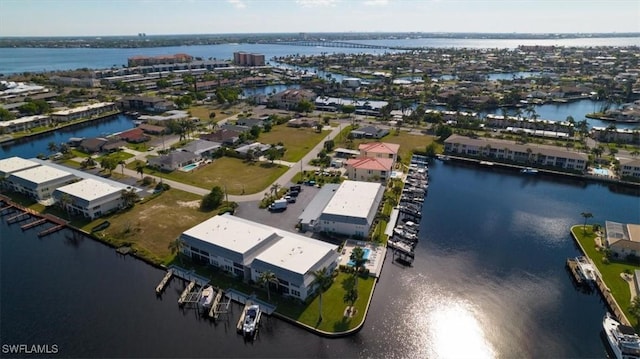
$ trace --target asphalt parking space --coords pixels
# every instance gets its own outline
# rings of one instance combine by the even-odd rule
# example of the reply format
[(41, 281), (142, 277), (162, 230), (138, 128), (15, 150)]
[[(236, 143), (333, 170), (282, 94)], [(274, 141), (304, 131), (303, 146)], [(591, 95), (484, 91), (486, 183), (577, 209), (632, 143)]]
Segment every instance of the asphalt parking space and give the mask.
[(301, 188), (302, 190), (299, 194), (295, 203), (289, 203), (285, 211), (272, 212), (267, 209), (263, 209), (259, 208), (259, 201), (245, 202), (240, 203), (235, 213), (236, 216), (274, 227), (292, 232), (298, 232), (295, 227), (298, 222), (298, 218), (304, 209), (319, 191), (319, 188), (302, 185)]

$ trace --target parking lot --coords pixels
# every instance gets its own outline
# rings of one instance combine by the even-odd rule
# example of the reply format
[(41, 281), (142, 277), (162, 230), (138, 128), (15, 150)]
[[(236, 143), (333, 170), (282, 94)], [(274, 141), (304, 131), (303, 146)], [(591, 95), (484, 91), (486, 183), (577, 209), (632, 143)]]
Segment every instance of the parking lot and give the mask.
[[(289, 203), (286, 210), (282, 211), (271, 212), (267, 209), (263, 209), (259, 208), (259, 201), (247, 202), (240, 203), (235, 213), (236, 216), (274, 227), (296, 233), (299, 233), (295, 227), (298, 222), (298, 218), (304, 209), (319, 191), (318, 187), (302, 185), (301, 190), (297, 198), (295, 203)], [(311, 236), (312, 232), (302, 234), (307, 236)]]

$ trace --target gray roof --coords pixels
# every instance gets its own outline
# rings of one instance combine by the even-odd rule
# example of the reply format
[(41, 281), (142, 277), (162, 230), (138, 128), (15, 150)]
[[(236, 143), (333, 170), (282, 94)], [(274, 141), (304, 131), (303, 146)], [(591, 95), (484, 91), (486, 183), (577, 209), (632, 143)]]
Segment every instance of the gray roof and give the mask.
[(301, 224), (308, 225), (317, 220), (320, 216), (322, 212), (340, 186), (340, 184), (325, 184), (312, 200), (305, 208), (302, 213), (298, 218)]
[(148, 161), (151, 163), (163, 164), (167, 165), (172, 166), (179, 163), (186, 162), (192, 160), (198, 159), (200, 157), (194, 153), (183, 151), (175, 151), (165, 155), (161, 156), (157, 158), (153, 158)]
[(183, 149), (185, 151), (191, 152), (195, 154), (200, 155), (201, 153), (217, 149), (217, 148), (221, 147), (221, 143), (211, 141), (203, 140), (195, 140), (184, 146)]

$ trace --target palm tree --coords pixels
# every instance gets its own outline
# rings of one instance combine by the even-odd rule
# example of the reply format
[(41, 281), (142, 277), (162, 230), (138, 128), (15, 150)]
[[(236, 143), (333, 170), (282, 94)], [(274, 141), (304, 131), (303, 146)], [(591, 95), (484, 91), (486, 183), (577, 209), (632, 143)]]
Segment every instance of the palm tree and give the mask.
[(47, 147), (50, 152), (54, 153), (58, 151), (58, 147), (56, 143), (52, 141), (50, 142), (49, 142)]
[(175, 240), (170, 242), (168, 246), (168, 249), (170, 249), (172, 255), (178, 254), (177, 255), (179, 260), (182, 265), (182, 258), (180, 254), (184, 244), (180, 237), (179, 237), (175, 239)]
[(96, 161), (91, 157), (84, 158), (86, 159), (82, 161), (81, 165), (83, 168), (92, 167), (96, 165)]
[(73, 201), (70, 195), (66, 193), (63, 193), (60, 198), (59, 201), (60, 207), (67, 212), (67, 215), (70, 220), (70, 208), (72, 204)]
[(277, 183), (273, 183), (270, 188), (270, 190), (274, 197), (277, 196), (278, 191), (281, 187), (281, 185)]
[(142, 180), (143, 174), (144, 176), (144, 171), (145, 165), (140, 161), (136, 161), (135, 168), (137, 173), (140, 174)]
[(266, 287), (268, 295), (268, 299), (270, 302), (270, 284), (272, 283), (276, 284), (277, 287), (279, 284), (277, 277), (272, 271), (265, 271), (260, 274), (259, 279), (259, 283), (260, 283)]
[(332, 281), (332, 277), (325, 267), (312, 272), (312, 274), (314, 277), (313, 284), (316, 285), (319, 290), (319, 316), (318, 323), (322, 322), (322, 294), (325, 289), (330, 285)]
[(350, 260), (355, 264), (353, 264), (355, 271), (354, 275), (356, 279), (356, 288), (357, 286), (357, 280), (358, 274), (360, 270), (368, 260), (364, 258), (364, 250), (362, 247), (356, 246), (351, 252), (350, 256)]
[(124, 160), (120, 160), (117, 164), (121, 166), (121, 172), (123, 176), (124, 174), (124, 169), (126, 164)]
[(122, 200), (125, 207), (131, 207), (139, 197), (135, 190), (132, 188), (128, 190), (122, 190)]
[(593, 218), (593, 214), (590, 212), (582, 212), (581, 215), (584, 219), (583, 230), (584, 233), (586, 231), (586, 227), (587, 221), (589, 218)]

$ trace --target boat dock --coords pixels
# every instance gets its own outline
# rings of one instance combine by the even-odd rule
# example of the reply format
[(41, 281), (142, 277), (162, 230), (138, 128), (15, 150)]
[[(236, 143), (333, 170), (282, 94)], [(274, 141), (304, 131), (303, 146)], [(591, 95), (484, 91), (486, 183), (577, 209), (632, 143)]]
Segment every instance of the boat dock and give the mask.
[(24, 231), (37, 226), (46, 222), (47, 222), (47, 220), (46, 218), (42, 218), (37, 220), (26, 224), (21, 226), (21, 230), (23, 230)]
[(222, 297), (223, 299), (224, 294), (222, 290), (218, 290), (213, 302), (211, 308), (209, 312), (209, 317), (217, 320), (220, 314), (227, 314), (229, 310), (231, 302), (230, 298), (227, 299), (227, 301), (221, 303)]
[(161, 281), (156, 288), (156, 294), (161, 294), (164, 290), (167, 284), (169, 283), (173, 276), (173, 270), (171, 269), (169, 269)]
[(581, 275), (579, 275), (578, 270), (578, 263), (576, 259), (574, 258), (568, 258), (566, 262), (566, 264), (572, 274), (574, 279), (577, 284), (581, 286), (585, 284), (585, 283)]
[(180, 296), (178, 300), (178, 305), (183, 305), (189, 303), (197, 303), (199, 298), (200, 291), (194, 291), (194, 289), (196, 285), (194, 281), (191, 281), (187, 286)]
[(193, 281), (199, 286), (203, 286), (207, 285), (210, 281), (209, 279), (196, 273), (195, 270), (188, 270), (176, 265), (171, 265), (167, 268), (171, 270), (174, 276), (189, 282)]
[(22, 212), (8, 218), (7, 221), (8, 224), (12, 224), (20, 222), (28, 219), (32, 217), (31, 216), (30, 213), (24, 212)]

